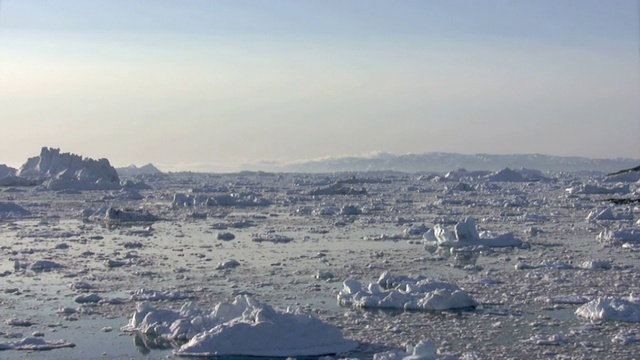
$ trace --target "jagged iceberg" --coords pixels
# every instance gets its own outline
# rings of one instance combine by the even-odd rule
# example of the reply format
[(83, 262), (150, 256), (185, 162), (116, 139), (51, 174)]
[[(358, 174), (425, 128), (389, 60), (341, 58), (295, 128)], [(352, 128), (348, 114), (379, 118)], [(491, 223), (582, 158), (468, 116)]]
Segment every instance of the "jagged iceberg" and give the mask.
[(302, 356), (317, 356), (343, 353), (357, 348), (357, 342), (345, 339), (337, 327), (327, 324), (312, 316), (295, 310), (277, 310), (246, 295), (236, 296), (232, 303), (219, 303), (211, 310), (198, 310), (193, 303), (187, 303), (178, 311), (154, 308), (149, 302), (139, 303), (136, 311), (128, 324), (121, 329), (126, 332), (134, 332), (166, 339), (188, 341), (174, 352), (180, 356), (222, 356), (226, 355), (287, 357)]
[(513, 247), (522, 245), (522, 241), (518, 240), (510, 233), (496, 235), (491, 232), (485, 232), (478, 234), (476, 227), (475, 218), (469, 217), (463, 221), (456, 224), (453, 231), (448, 230), (439, 224), (437, 224), (423, 235), (423, 239), (427, 245), (445, 246), (454, 247), (476, 246), (499, 247)]

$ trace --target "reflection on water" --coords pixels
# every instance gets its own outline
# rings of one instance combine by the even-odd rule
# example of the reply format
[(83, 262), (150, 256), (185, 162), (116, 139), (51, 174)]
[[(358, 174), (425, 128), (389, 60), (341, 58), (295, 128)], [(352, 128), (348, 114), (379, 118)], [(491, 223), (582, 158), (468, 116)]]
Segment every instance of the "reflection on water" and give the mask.
[(161, 350), (176, 349), (180, 347), (185, 342), (179, 342), (170, 340), (157, 336), (150, 336), (145, 334), (137, 333), (133, 333), (133, 340), (136, 350), (140, 353), (144, 355), (148, 354), (153, 350)]

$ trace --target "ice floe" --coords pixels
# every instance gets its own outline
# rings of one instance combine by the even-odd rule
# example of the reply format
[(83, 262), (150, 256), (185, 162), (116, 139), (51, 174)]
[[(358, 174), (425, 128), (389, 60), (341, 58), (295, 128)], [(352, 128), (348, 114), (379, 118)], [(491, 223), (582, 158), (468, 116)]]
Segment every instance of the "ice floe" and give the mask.
[(390, 351), (374, 354), (373, 360), (454, 360), (458, 359), (454, 355), (439, 354), (435, 343), (431, 340), (423, 340), (415, 345), (407, 344), (405, 351)]
[(476, 307), (478, 304), (468, 293), (452, 283), (434, 280), (423, 277), (400, 276), (396, 277), (387, 271), (382, 274), (377, 283), (371, 283), (365, 287), (360, 281), (349, 279), (343, 282), (343, 288), (337, 295), (338, 303), (342, 306), (349, 306), (365, 308), (386, 308), (412, 310), (437, 311)]
[(485, 232), (478, 234), (474, 218), (469, 217), (463, 221), (457, 223), (453, 231), (448, 230), (438, 223), (431, 229), (426, 232), (423, 236), (425, 244), (429, 245), (455, 247), (476, 246), (499, 247), (513, 247), (523, 245), (522, 241), (515, 238), (513, 234), (507, 233), (497, 235), (491, 232)]
[(223, 356), (227, 355), (248, 356), (292, 357), (299, 356), (316, 356), (345, 353), (355, 348), (358, 343), (344, 338), (340, 330), (335, 326), (327, 324), (312, 316), (296, 310), (277, 310), (246, 295), (239, 295), (230, 303), (218, 303), (212, 310), (198, 310), (193, 303), (187, 303), (178, 311), (157, 309), (147, 302), (138, 304), (137, 309), (130, 321), (122, 330), (128, 332), (136, 332), (151, 336), (161, 337), (173, 340), (189, 340), (179, 348), (174, 352), (180, 356)]
[(38, 337), (32, 337), (28, 338), (24, 338), (18, 341), (0, 342), (0, 350), (12, 350), (35, 351), (42, 351), (62, 348), (66, 348), (75, 347), (74, 343), (64, 340), (56, 340), (48, 341)]
[(639, 298), (633, 294), (626, 298), (612, 297), (600, 297), (590, 301), (579, 308), (575, 312), (577, 316), (592, 320), (618, 321), (623, 322), (640, 322), (640, 298)]

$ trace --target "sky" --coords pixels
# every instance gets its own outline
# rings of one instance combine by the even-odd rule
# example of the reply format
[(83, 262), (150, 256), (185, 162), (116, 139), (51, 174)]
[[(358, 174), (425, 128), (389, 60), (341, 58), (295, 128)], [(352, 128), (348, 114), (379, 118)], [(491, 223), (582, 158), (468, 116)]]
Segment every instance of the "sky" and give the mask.
[(94, 158), (108, 158), (114, 166), (154, 164), (163, 170), (226, 171), (261, 162), (291, 162), (328, 157), (363, 155), (381, 151), (399, 154), (437, 152), (550, 155), (640, 159), (640, 5), (634, 0), (449, 0), (445, 1), (279, 0), (0, 0), (0, 163), (18, 167), (46, 146)]

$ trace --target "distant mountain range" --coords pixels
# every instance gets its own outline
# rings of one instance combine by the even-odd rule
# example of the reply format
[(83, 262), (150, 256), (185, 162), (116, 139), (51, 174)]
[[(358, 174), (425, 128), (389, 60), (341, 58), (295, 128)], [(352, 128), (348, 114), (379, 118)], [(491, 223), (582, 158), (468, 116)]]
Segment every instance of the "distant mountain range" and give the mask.
[(471, 155), (436, 152), (432, 153), (396, 155), (390, 153), (383, 152), (370, 156), (357, 157), (357, 156), (329, 158), (281, 165), (271, 164), (256, 165), (252, 170), (317, 173), (322, 172), (378, 171), (423, 172), (446, 172), (457, 169), (497, 171), (508, 167), (514, 169), (522, 168), (535, 169), (542, 171), (561, 171), (568, 172), (589, 171), (612, 172), (635, 167), (640, 163), (640, 159), (619, 158), (615, 159), (593, 159), (582, 157), (570, 157), (533, 154), (500, 155), (494, 154), (477, 154)]
[(132, 165), (125, 167), (116, 168), (117, 173), (122, 176), (127, 176), (146, 175), (163, 173), (157, 168), (153, 164), (149, 163), (140, 167), (135, 166), (137, 165)]

